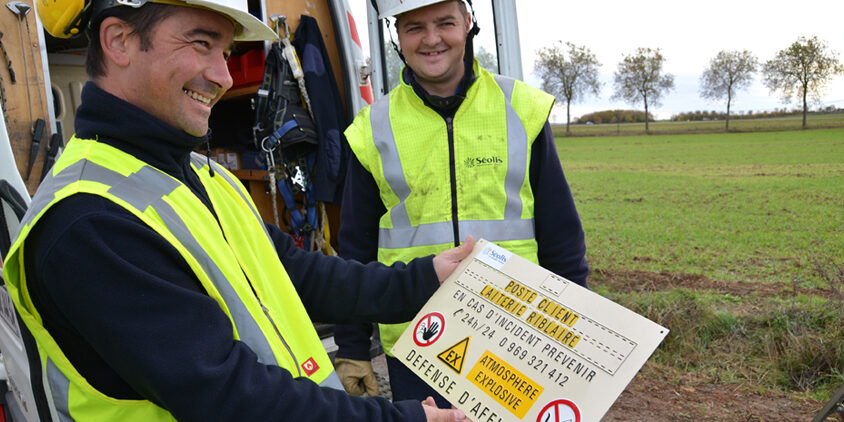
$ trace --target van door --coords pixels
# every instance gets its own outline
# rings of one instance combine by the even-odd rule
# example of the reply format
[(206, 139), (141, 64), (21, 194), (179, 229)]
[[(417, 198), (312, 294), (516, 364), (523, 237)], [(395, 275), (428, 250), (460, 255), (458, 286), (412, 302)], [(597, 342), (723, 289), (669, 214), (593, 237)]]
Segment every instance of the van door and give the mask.
[(27, 345), (22, 335), (19, 319), (2, 277), (3, 258), (8, 251), (10, 245), (17, 235), (22, 214), (29, 205), (31, 200), (26, 187), (16, 165), (3, 111), (0, 107), (0, 392), (3, 396), (0, 400), (0, 417), (17, 422), (34, 422), (40, 420), (35, 397), (30, 379), (30, 364), (26, 354), (34, 352), (31, 344)]

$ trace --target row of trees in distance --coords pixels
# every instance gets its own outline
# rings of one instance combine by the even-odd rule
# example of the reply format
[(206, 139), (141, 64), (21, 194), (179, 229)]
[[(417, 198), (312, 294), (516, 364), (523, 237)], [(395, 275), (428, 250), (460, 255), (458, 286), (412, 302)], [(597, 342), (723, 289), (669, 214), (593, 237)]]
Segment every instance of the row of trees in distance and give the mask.
[[(692, 121), (715, 120), (725, 120), (731, 116), (735, 119), (749, 119), (766, 118), (790, 116), (802, 114), (802, 110), (798, 109), (791, 110), (783, 108), (767, 111), (769, 110), (761, 111), (747, 110), (743, 113), (739, 112), (728, 116), (726, 112), (711, 110), (699, 110), (679, 113), (671, 116), (671, 121)], [(822, 113), (834, 113), (842, 111), (835, 106), (831, 105), (815, 111)], [(582, 123), (582, 117), (577, 122)]]
[[(712, 59), (700, 78), (700, 95), (704, 98), (715, 100), (726, 100), (726, 130), (729, 130), (730, 105), (738, 92), (748, 87), (753, 79), (753, 74), (761, 70), (765, 86), (773, 93), (779, 93), (783, 101), (788, 102), (795, 98), (801, 101), (803, 113), (803, 125), (805, 129), (809, 100), (818, 101), (825, 86), (835, 75), (844, 74), (844, 67), (837, 58), (837, 53), (830, 50), (825, 42), (814, 36), (810, 38), (801, 37), (788, 47), (778, 52), (773, 59), (762, 63), (748, 50), (722, 50)], [(601, 65), (594, 54), (586, 47), (557, 41), (550, 47), (540, 48), (535, 65), (535, 72), (542, 80), (542, 88), (566, 104), (566, 131), (570, 131), (570, 104), (583, 101), (589, 95), (599, 95), (601, 84), (598, 77)], [(639, 48), (635, 52), (623, 56), (614, 74), (614, 90), (611, 99), (644, 105), (644, 116), (649, 116), (649, 107), (659, 107), (662, 98), (674, 88), (674, 76), (663, 71), (663, 66), (666, 60), (659, 49)], [(648, 119), (644, 119), (648, 133)]]
[(611, 123), (638, 123), (645, 122), (649, 119), (654, 120), (652, 115), (646, 115), (645, 112), (636, 110), (604, 110), (583, 115), (578, 118), (577, 123), (592, 123), (596, 124)]
[[(643, 111), (635, 110), (617, 110), (603, 110), (585, 114), (577, 118), (576, 123), (580, 124), (629, 123), (641, 123), (646, 122), (646, 115)], [(678, 122), (691, 121), (727, 120), (728, 116), (726, 112), (711, 110), (697, 110), (695, 111), (684, 112), (673, 115), (670, 120)], [(781, 117), (802, 114), (802, 110), (790, 110), (783, 108), (781, 109), (758, 111), (748, 110), (743, 113), (730, 114), (735, 119), (751, 119)], [(842, 111), (833, 106), (828, 106), (818, 111), (822, 113), (834, 113)], [(654, 121), (653, 115), (648, 114), (647, 119)]]

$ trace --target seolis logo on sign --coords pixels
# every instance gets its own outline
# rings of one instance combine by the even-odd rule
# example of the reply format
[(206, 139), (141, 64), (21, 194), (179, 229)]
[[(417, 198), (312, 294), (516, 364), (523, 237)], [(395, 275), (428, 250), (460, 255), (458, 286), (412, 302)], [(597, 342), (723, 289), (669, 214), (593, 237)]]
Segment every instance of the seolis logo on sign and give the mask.
[(502, 264), (506, 262), (508, 257), (502, 253), (499, 253), (493, 249), (487, 249), (489, 250), (485, 251), (487, 256), (498, 262)]

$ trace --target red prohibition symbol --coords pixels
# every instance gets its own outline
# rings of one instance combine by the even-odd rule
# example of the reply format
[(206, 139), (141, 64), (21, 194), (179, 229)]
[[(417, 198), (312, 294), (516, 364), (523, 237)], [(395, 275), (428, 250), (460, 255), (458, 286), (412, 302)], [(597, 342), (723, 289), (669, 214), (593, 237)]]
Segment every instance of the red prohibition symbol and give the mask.
[(438, 312), (432, 312), (421, 318), (417, 323), (414, 329), (413, 337), (414, 341), (418, 346), (425, 347), (434, 344), (441, 336), (445, 328), (445, 320), (443, 315)]
[(568, 399), (558, 399), (550, 402), (542, 409), (537, 417), (536, 422), (581, 422), (581, 417), (579, 409), (577, 405)]

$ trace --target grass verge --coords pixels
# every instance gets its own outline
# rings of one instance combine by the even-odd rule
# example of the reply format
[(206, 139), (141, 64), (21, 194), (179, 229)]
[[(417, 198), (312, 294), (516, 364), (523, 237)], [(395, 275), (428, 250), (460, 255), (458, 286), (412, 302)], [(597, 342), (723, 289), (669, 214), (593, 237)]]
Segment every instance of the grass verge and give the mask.
[[(565, 124), (558, 124), (553, 126), (554, 136), (616, 136), (645, 135), (645, 123), (605, 123), (596, 125), (579, 124), (570, 126), (570, 133), (566, 134)], [(752, 119), (730, 119), (730, 132), (751, 132), (797, 130), (802, 129), (802, 115), (781, 117)], [(650, 133), (655, 135), (670, 134), (716, 133), (725, 132), (725, 121), (721, 120), (695, 121), (684, 122), (662, 121), (649, 122)], [(844, 127), (844, 113), (832, 113), (828, 114), (810, 114), (807, 118), (808, 129), (835, 128)]]
[[(747, 384), (763, 388), (803, 392), (822, 400), (844, 382), (844, 211), (844, 128), (804, 131), (688, 135), (558, 138), (558, 150), (587, 234), (588, 258), (595, 274), (673, 274), (698, 280), (713, 280), (728, 287), (719, 290), (707, 285), (674, 286), (663, 290), (640, 290), (596, 277), (593, 289), (673, 330), (652, 359), (681, 370), (699, 372), (722, 382)], [(635, 277), (626, 282), (640, 283)]]

